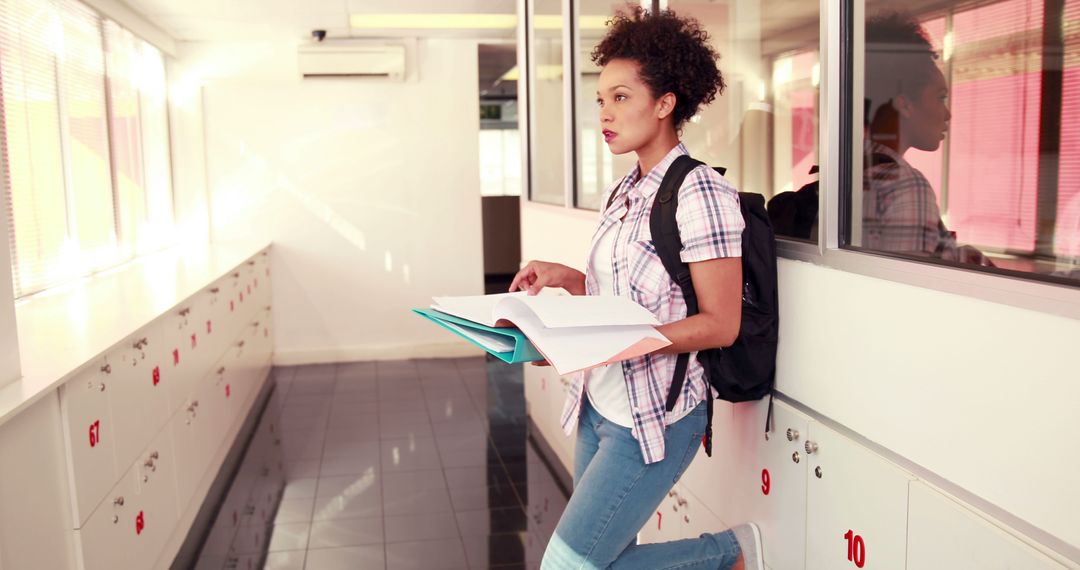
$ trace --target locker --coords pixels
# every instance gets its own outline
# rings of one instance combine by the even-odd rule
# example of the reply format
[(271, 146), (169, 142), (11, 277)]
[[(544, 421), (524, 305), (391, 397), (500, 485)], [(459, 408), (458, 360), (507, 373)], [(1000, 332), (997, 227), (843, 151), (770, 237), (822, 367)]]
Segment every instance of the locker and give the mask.
[(176, 526), (179, 518), (177, 499), (175, 455), (171, 430), (163, 429), (148, 445), (132, 468), (135, 474), (134, 491), (143, 513), (143, 529), (136, 536), (138, 560), (156, 561)]
[(682, 537), (687, 538), (695, 538), (705, 533), (713, 534), (726, 530), (730, 525), (725, 524), (718, 516), (711, 511), (704, 500), (685, 486), (683, 484), (679, 494), (684, 498), (686, 503), (682, 508)]
[[(806, 506), (807, 569), (812, 570), (834, 570), (847, 568), (886, 569), (905, 569), (907, 522), (908, 488), (913, 478), (908, 473), (833, 430), (818, 423), (813, 423), (806, 438), (807, 466), (812, 474), (808, 477)], [(767, 547), (770, 539), (763, 538)]]
[[(733, 517), (733, 503), (734, 494), (730, 491), (736, 486), (735, 477), (738, 472), (737, 450), (734, 426), (734, 405), (726, 401), (714, 400), (713, 429), (713, 454), (710, 458), (702, 448), (679, 481), (682, 486), (698, 498), (707, 509), (718, 515), (726, 513), (728, 517)], [(744, 521), (723, 519), (730, 524), (736, 524)]]
[(165, 360), (161, 374), (167, 378), (166, 385), (170, 408), (174, 410), (188, 399), (197, 382), (201, 377), (198, 373), (198, 367), (193, 360), (193, 354), (190, 349), (192, 334), (197, 334), (197, 323), (191, 302), (185, 302), (165, 316), (162, 320), (162, 342), (165, 352)]
[(916, 481), (910, 484), (908, 515), (907, 568), (911, 570), (946, 568), (958, 570), (999, 570), (1012, 569), (1035, 570), (1064, 570), (1064, 566), (1004, 530), (987, 518), (922, 482)]
[(690, 501), (683, 495), (681, 485), (676, 484), (656, 508), (656, 512), (643, 527), (638, 536), (638, 544), (660, 543), (680, 539), (685, 537), (683, 533), (684, 525), (683, 517), (688, 513), (686, 508)]
[[(138, 551), (136, 539), (140, 530), (137, 526), (141, 507), (134, 492), (134, 470), (129, 470), (106, 494), (83, 526), (75, 531), (77, 549), (81, 554), (81, 570), (108, 570), (131, 567), (136, 558)], [(146, 561), (142, 564), (148, 567), (153, 561)]]
[(136, 458), (140, 452), (163, 427), (169, 416), (168, 399), (163, 385), (161, 372), (164, 363), (165, 351), (159, 335), (157, 326), (151, 325), (129, 339), (106, 357), (113, 364), (114, 388), (109, 391), (110, 404), (114, 419), (117, 465), (125, 470)]
[(766, 563), (776, 568), (799, 570), (805, 567), (807, 504), (807, 465), (804, 441), (812, 423), (808, 417), (783, 402), (774, 401), (771, 431), (765, 432), (769, 401), (734, 404), (732, 420), (734, 484), (731, 488), (730, 503), (724, 506), (722, 501), (715, 501), (725, 509), (717, 514), (732, 525), (751, 520), (761, 528)]
[(92, 511), (118, 479), (118, 471), (115, 454), (116, 444), (109, 394), (116, 386), (113, 366), (104, 357), (95, 361), (61, 387), (60, 400), (66, 450), (69, 458), (69, 475), (71, 483), (73, 515), (73, 528), (80, 528), (88, 519)]

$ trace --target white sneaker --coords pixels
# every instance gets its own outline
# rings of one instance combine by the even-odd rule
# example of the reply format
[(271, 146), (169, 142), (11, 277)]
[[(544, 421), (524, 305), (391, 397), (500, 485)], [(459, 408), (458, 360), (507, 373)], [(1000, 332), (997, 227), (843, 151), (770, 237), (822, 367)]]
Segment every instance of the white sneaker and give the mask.
[(733, 529), (738, 540), (742, 553), (745, 570), (765, 570), (762, 541), (759, 527), (754, 523), (750, 522)]

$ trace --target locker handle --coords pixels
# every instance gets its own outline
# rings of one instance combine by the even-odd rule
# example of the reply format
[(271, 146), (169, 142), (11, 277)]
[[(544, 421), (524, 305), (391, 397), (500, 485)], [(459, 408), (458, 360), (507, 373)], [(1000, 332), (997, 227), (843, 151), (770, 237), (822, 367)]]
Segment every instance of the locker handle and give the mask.
[(107, 374), (111, 374), (112, 370), (111, 365), (107, 364), (103, 366), (102, 366), (100, 370), (104, 373)]
[(225, 371), (225, 367), (223, 366), (217, 370), (217, 374), (219, 375), (223, 375)]
[(190, 314), (190, 309), (189, 307), (185, 307), (180, 310), (179, 313), (180, 316), (185, 317), (189, 314)]
[(818, 444), (809, 440), (805, 442), (804, 448), (807, 454), (811, 454), (818, 451)]
[(214, 287), (210, 289), (209, 288), (209, 292), (213, 294), (216, 294), (220, 292), (220, 288), (218, 287)]
[(123, 496), (119, 496), (114, 499), (114, 506), (123, 506), (124, 504), (124, 498)]
[(260, 322), (258, 321), (254, 321), (251, 325), (252, 327), (256, 327), (260, 326)]
[(239, 272), (234, 272), (232, 275), (233, 278), (239, 278), (240, 276)]
[(241, 348), (244, 347), (245, 343), (246, 342), (242, 340), (237, 343), (237, 347)]
[(800, 434), (796, 429), (789, 428), (786, 433), (788, 441), (794, 441), (798, 439)]
[(246, 262), (248, 266), (254, 266), (256, 262), (254, 260), (250, 260)]

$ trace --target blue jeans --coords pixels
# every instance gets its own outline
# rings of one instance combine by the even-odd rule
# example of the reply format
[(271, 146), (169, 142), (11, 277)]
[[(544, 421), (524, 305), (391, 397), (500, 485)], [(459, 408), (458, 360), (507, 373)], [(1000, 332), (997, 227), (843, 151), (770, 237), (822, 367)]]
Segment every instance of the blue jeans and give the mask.
[(742, 552), (732, 531), (657, 544), (636, 545), (636, 535), (655, 512), (661, 501), (690, 464), (700, 446), (706, 423), (706, 404), (700, 404), (688, 415), (668, 427), (665, 434), (665, 459), (646, 466), (637, 442), (628, 429), (605, 420), (591, 405), (586, 396), (579, 423), (574, 468), (574, 491), (545, 552), (541, 566), (543, 570), (624, 568), (646, 570), (702, 568), (729, 569)]

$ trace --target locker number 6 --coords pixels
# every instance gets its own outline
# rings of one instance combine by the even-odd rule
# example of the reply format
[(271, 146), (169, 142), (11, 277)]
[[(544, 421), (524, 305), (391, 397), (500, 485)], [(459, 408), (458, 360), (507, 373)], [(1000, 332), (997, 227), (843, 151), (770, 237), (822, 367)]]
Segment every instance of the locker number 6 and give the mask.
[(853, 562), (857, 568), (863, 568), (865, 564), (866, 550), (864, 539), (860, 535), (856, 535), (850, 528), (844, 536), (847, 542), (847, 556), (848, 560)]

